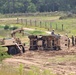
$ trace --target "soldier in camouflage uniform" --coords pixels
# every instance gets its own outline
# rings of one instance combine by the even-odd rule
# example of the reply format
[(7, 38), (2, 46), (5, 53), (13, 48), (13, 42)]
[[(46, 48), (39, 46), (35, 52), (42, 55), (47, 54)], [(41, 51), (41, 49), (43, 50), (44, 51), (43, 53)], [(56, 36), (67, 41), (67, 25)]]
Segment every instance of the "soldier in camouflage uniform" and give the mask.
[(70, 46), (70, 38), (68, 38), (68, 49)]
[(76, 35), (75, 37), (75, 47), (76, 45)]
[(51, 33), (51, 35), (54, 35), (54, 28)]
[(73, 34), (71, 40), (72, 38), (72, 46), (74, 46), (74, 37)]

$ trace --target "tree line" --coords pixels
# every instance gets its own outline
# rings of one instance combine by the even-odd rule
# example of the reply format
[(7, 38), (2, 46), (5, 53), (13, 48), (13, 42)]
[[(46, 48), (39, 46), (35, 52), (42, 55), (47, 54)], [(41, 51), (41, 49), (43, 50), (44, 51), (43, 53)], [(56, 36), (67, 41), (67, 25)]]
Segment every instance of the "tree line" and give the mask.
[(76, 0), (1, 0), (0, 3), (0, 13), (20, 13), (33, 12), (50, 12), (53, 11), (51, 12), (58, 11), (70, 11), (75, 12), (76, 10)]

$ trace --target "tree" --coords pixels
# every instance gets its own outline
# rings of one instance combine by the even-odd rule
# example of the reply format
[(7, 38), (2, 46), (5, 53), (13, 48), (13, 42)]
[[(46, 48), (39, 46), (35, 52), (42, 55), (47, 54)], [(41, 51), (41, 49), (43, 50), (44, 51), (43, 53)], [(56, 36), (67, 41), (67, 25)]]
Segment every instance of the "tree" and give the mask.
[(37, 12), (35, 11), (44, 12), (57, 11), (75, 11), (76, 9), (76, 0), (1, 0), (0, 3), (0, 13), (15, 13), (20, 12), (18, 13), (32, 12)]
[(30, 12), (36, 12), (36, 8), (35, 4), (31, 3), (30, 4), (27, 8), (27, 11)]

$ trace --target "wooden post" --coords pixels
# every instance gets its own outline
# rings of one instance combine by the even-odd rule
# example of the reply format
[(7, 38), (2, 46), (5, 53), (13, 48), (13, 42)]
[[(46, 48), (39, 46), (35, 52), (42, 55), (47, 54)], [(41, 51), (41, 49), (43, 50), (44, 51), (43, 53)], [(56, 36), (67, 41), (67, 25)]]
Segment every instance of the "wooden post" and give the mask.
[(52, 24), (50, 22), (50, 27), (52, 30)]
[(21, 24), (23, 24), (23, 19), (21, 19)]
[(26, 23), (26, 27), (27, 25), (27, 19), (25, 19)]
[(40, 22), (40, 28), (41, 26), (41, 20)]
[(63, 23), (62, 25), (62, 32), (63, 30)]
[(36, 28), (36, 23), (37, 23), (35, 19), (35, 26)]
[(45, 29), (47, 26), (46, 25), (46, 21), (45, 24)]
[(17, 18), (17, 24), (19, 24), (19, 18)]
[(30, 27), (32, 24), (31, 19), (30, 21)]

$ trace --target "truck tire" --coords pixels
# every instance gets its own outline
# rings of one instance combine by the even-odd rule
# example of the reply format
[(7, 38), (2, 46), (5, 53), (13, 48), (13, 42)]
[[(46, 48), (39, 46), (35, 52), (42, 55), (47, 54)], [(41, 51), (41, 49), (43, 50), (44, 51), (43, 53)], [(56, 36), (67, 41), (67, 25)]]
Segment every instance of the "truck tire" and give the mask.
[(12, 46), (10, 47), (8, 47), (8, 54), (13, 55), (20, 53), (19, 52), (19, 51), (16, 47)]

